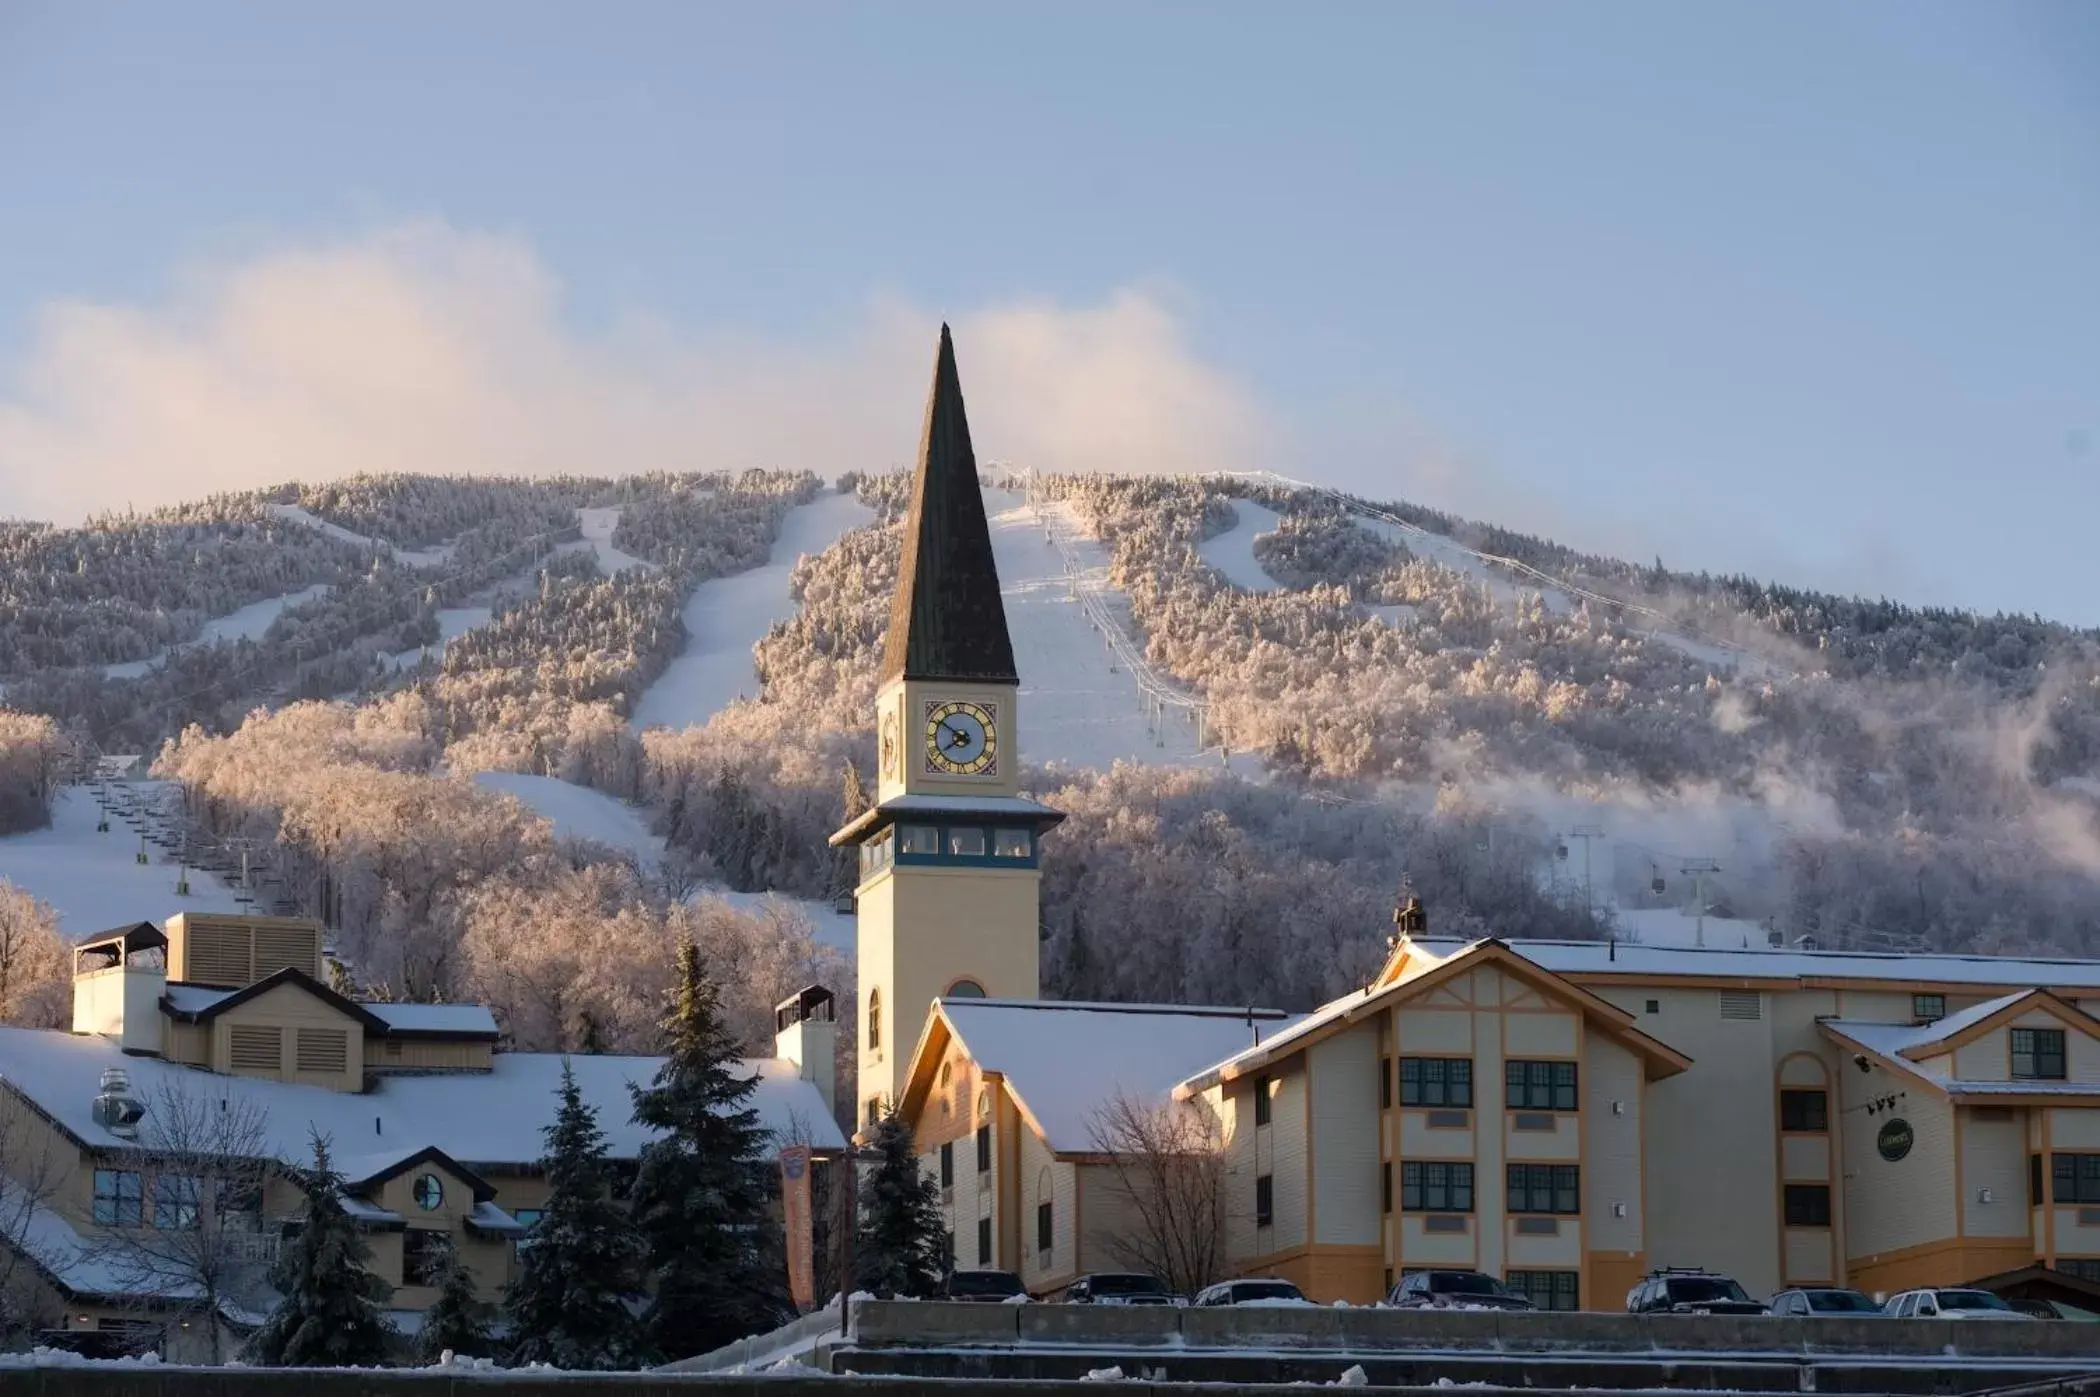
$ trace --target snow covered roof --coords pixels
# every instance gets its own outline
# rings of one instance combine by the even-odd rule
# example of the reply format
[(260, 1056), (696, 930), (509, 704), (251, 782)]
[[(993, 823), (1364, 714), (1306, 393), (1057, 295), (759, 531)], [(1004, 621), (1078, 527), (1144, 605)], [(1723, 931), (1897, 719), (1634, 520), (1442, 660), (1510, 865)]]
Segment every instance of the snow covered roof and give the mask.
[(530, 1230), (512, 1215), (490, 1200), (478, 1200), (465, 1219), (468, 1227), (484, 1234), (502, 1236), (519, 1236)]
[(468, 1035), (496, 1038), (498, 1030), (492, 1012), (487, 1006), (476, 1004), (431, 1004), (363, 1002), (361, 1006), (385, 1022), (391, 1032), (421, 1035)]
[[(206, 1104), (227, 1098), (251, 1103), (265, 1112), (265, 1152), (293, 1162), (309, 1157), (312, 1131), (328, 1136), (345, 1175), (365, 1178), (416, 1150), (434, 1148), (470, 1167), (523, 1167), (538, 1161), (543, 1152), (542, 1129), (552, 1118), (564, 1058), (555, 1054), (497, 1053), (491, 1070), (380, 1077), (371, 1091), (355, 1093), (265, 1079), (223, 1075), (154, 1058), (127, 1055), (106, 1037), (0, 1026), (0, 1081), (15, 1087), (66, 1132), (91, 1145), (121, 1149), (126, 1143), (93, 1120), (92, 1105), (104, 1068), (124, 1069), (133, 1095), (147, 1106), (149, 1124), (156, 1097), (171, 1089)], [(782, 1140), (803, 1139), (819, 1150), (843, 1149), (845, 1142), (814, 1084), (802, 1079), (793, 1063), (774, 1059), (746, 1059), (742, 1067), (758, 1079), (751, 1101), (763, 1126)], [(649, 1083), (662, 1060), (654, 1057), (581, 1055), (570, 1058), (583, 1099), (597, 1109), (611, 1156), (632, 1159), (654, 1133), (632, 1122), (630, 1085)]]
[(381, 1207), (362, 1198), (346, 1194), (340, 1200), (345, 1211), (354, 1221), (375, 1226), (392, 1226), (405, 1224), (405, 1219), (401, 1214)]
[(1898, 1025), (1836, 1020), (1831, 1021), (1833, 1026), (1851, 1035), (1857, 1032), (1863, 1044), (1871, 1043), (1877, 1052), (1914, 1058), (1933, 1055), (1919, 1050), (1943, 1044), (1967, 1030), (2018, 1004), (2041, 995), (2041, 990), (2029, 989), (1998, 997), (1929, 1023), (1916, 1025)]
[(940, 1000), (939, 1011), (960, 1039), (970, 1059), (985, 1071), (1001, 1073), (1053, 1152), (1086, 1153), (1097, 1149), (1090, 1123), (1092, 1113), (1119, 1095), (1164, 1100), (1180, 1079), (1248, 1043), (1258, 1028), (1265, 1035), (1292, 1021), (1280, 1011), (1131, 1004), (980, 999)]
[(180, 983), (170, 983), (165, 987), (164, 998), (168, 1007), (181, 1014), (189, 1015), (200, 1014), (214, 1007), (234, 994), (234, 990), (211, 986)]
[(830, 837), (831, 845), (855, 842), (862, 833), (914, 816), (929, 818), (964, 816), (1003, 818), (1044, 828), (1063, 821), (1064, 813), (1024, 797), (927, 794), (913, 793), (893, 797), (868, 810)]
[[(1734, 980), (1814, 979), (1856, 979), (1992, 987), (2048, 987), (2100, 991), (2100, 960), (2000, 957), (1979, 955), (1660, 947), (1623, 942), (1512, 940), (1505, 943), (1510, 950), (1541, 967), (1560, 975), (1692, 976)], [(1453, 939), (1416, 938), (1411, 944), (1433, 955), (1445, 955), (1466, 944)]]
[[(2029, 990), (2001, 997), (1931, 1024), (1907, 1025), (1831, 1019), (1819, 1020), (1819, 1028), (1835, 1042), (1881, 1059), (1884, 1066), (1903, 1073), (1953, 1097), (2020, 1095), (2100, 1097), (2100, 1082), (2071, 1082), (2052, 1080), (1954, 1078), (1932, 1075), (1916, 1065), (1918, 1059), (1941, 1057), (1962, 1034), (2016, 1010), (2029, 1001), (2058, 1008), (2069, 1024), (2088, 1017), (2041, 990)], [(2100, 1037), (2100, 1024), (2092, 1024), (2086, 1030)]]

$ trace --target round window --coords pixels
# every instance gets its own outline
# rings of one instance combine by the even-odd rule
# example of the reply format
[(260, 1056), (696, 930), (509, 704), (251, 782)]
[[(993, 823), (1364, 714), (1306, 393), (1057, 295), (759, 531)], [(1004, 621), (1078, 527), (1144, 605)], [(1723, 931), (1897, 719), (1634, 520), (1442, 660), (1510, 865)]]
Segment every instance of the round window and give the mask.
[(425, 1173), (417, 1178), (413, 1187), (413, 1197), (418, 1207), (426, 1211), (433, 1211), (441, 1206), (444, 1196), (443, 1184), (435, 1174)]
[(953, 999), (960, 998), (986, 998), (984, 989), (976, 981), (965, 978), (954, 982), (947, 991), (945, 997)]

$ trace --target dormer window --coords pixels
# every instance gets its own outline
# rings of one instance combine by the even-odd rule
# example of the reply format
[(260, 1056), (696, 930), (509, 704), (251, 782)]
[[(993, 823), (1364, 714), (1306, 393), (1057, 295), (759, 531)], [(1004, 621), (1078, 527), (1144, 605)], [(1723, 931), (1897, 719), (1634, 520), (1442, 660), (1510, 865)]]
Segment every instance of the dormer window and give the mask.
[(2066, 1034), (2060, 1029), (2013, 1028), (2010, 1032), (2010, 1076), (2017, 1080), (2064, 1080), (2066, 1076)]

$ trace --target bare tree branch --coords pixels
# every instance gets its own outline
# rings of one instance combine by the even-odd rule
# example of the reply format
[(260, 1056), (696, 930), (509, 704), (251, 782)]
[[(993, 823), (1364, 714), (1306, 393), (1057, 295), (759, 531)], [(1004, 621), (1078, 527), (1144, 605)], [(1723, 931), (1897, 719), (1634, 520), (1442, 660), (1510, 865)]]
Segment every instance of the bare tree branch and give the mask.
[(1155, 1275), (1180, 1295), (1192, 1295), (1226, 1273), (1228, 1197), (1226, 1157), (1221, 1126), (1214, 1116), (1197, 1104), (1142, 1100), (1119, 1095), (1095, 1111), (1089, 1125), (1096, 1150), (1107, 1158), (1110, 1197), (1116, 1200), (1122, 1224), (1097, 1234), (1119, 1264)]

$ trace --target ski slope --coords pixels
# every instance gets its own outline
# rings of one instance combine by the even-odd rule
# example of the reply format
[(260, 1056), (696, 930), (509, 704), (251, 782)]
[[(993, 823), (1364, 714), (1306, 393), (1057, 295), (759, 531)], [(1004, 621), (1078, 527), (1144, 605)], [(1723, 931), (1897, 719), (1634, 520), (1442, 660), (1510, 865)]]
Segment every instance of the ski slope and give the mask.
[(1235, 586), (1249, 591), (1262, 592), (1278, 590), (1282, 586), (1266, 572), (1255, 558), (1252, 545), (1258, 536), (1275, 532), (1281, 519), (1275, 511), (1249, 500), (1236, 498), (1230, 501), (1238, 519), (1232, 529), (1202, 542), (1197, 550), (1202, 561), (1222, 575)]
[[(176, 892), (180, 868), (149, 845), (150, 863), (141, 866), (135, 859), (141, 846), (139, 832), (118, 819), (107, 834), (95, 830), (101, 810), (88, 788), (68, 786), (58, 792), (51, 828), (0, 838), (0, 878), (50, 904), (58, 913), (61, 936), (71, 942), (104, 930), (148, 920), (159, 923), (178, 911), (236, 912), (242, 910), (231, 888), (204, 870), (188, 870), (189, 895)], [(164, 787), (164, 783), (138, 781), (133, 787), (143, 791)]]
[(412, 567), (427, 567), (440, 565), (450, 560), (454, 551), (453, 545), (443, 544), (420, 550), (406, 550), (369, 536), (356, 533), (319, 517), (295, 505), (274, 504), (268, 508), (280, 518), (310, 528), (334, 538), (370, 549), (387, 551), (401, 564)]
[(797, 606), (789, 591), (792, 566), (804, 554), (822, 552), (848, 531), (876, 521), (874, 512), (852, 495), (832, 492), (789, 511), (764, 566), (701, 583), (687, 600), (682, 612), (687, 638), (683, 651), (664, 673), (642, 693), (630, 723), (635, 730), (700, 724), (739, 698), (755, 696), (758, 688), (752, 649), (775, 621), (793, 617)]
[(556, 837), (597, 843), (630, 856), (645, 871), (661, 864), (664, 841), (650, 830), (645, 813), (605, 793), (551, 777), (512, 772), (484, 771), (473, 775), (476, 785), (515, 797), (554, 826)]
[(103, 666), (105, 677), (112, 679), (135, 679), (164, 664), (172, 653), (192, 647), (234, 640), (259, 640), (284, 610), (328, 594), (333, 589), (327, 584), (317, 584), (296, 592), (252, 603), (226, 615), (208, 620), (194, 640), (166, 649), (147, 659)]
[[(1148, 719), (1148, 704), (1127, 659), (1116, 654), (1081, 598), (1090, 593), (1096, 610), (1129, 637), (1135, 636), (1126, 599), (1107, 582), (1108, 553), (1099, 542), (1084, 535), (1064, 507), (1045, 504), (1042, 522), (1019, 493), (988, 489), (985, 498), (1004, 605), (1021, 680), (1019, 738), (1022, 755), (1033, 764), (1106, 769), (1118, 761), (1227, 764), (1226, 753), (1201, 741), (1193, 709), (1168, 706), (1156, 733)], [(1245, 775), (1259, 774), (1259, 760), (1243, 754), (1228, 763)], [(1147, 682), (1179, 692), (1171, 680), (1153, 673)], [(1125, 653), (1142, 653), (1132, 640)]]
[(655, 570), (656, 565), (626, 553), (615, 546), (612, 539), (623, 511), (618, 507), (579, 508), (578, 517), (583, 536), (580, 543), (563, 545), (559, 552), (588, 547), (594, 552), (601, 572), (608, 577), (627, 569)]
[(397, 652), (387, 657), (386, 662), (389, 669), (397, 671), (414, 666), (427, 654), (433, 658), (441, 658), (449, 642), (465, 633), (488, 623), (493, 615), (490, 607), (441, 608), (435, 615), (441, 633), (434, 645)]

